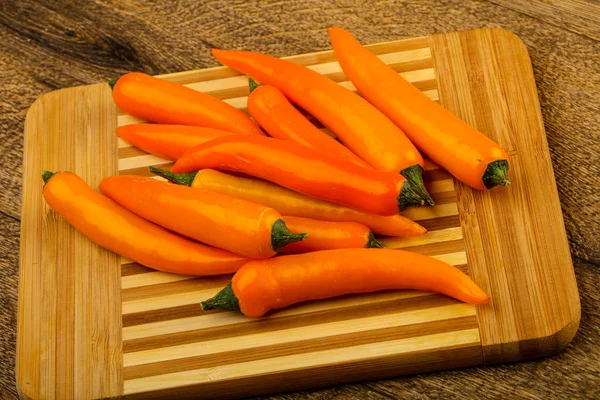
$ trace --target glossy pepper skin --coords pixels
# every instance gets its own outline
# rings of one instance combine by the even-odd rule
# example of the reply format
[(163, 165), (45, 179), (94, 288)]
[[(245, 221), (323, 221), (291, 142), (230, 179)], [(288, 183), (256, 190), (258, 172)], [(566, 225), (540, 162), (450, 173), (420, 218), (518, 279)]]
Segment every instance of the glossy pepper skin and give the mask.
[(294, 232), (306, 232), (308, 236), (305, 240), (288, 244), (280, 249), (280, 253), (290, 254), (294, 254), (333, 249), (356, 248), (382, 248), (387, 247), (382, 242), (378, 241), (368, 227), (362, 224), (354, 222), (331, 222), (299, 217), (283, 216), (287, 227)]
[(326, 77), (306, 67), (284, 60), (258, 53), (212, 49), (213, 56), (226, 65), (258, 80), (260, 83), (277, 87), (291, 102), (298, 105), (311, 114), (333, 132), (346, 147), (376, 170), (400, 173), (413, 184), (414, 189), (427, 204), (434, 205), (423, 184), (423, 173), (424, 161), (418, 150), (400, 129), (392, 121), (363, 98)]
[(258, 126), (243, 112), (215, 97), (197, 91), (179, 84), (161, 79), (142, 73), (129, 73), (109, 83), (113, 88), (113, 98), (117, 106), (126, 113), (144, 120), (162, 124), (186, 125), (199, 126), (235, 132), (241, 134), (264, 135)]
[(264, 179), (304, 194), (379, 215), (393, 215), (412, 205), (423, 205), (424, 201), (413, 191), (411, 183), (396, 173), (376, 171), (361, 167), (353, 163), (335, 158), (292, 142), (252, 135), (237, 135), (212, 140), (186, 152), (172, 167), (172, 171), (177, 173), (197, 171), (206, 168), (236, 171)]
[(372, 231), (378, 234), (390, 236), (417, 236), (427, 233), (426, 229), (417, 223), (399, 214), (391, 216), (382, 216), (364, 212), (351, 208), (305, 195), (264, 180), (230, 175), (214, 170), (208, 169), (186, 174), (178, 174), (162, 169), (150, 167), (151, 172), (178, 184), (204, 189), (251, 201), (274, 208), (283, 215), (308, 218), (334, 222), (355, 222), (365, 225)]
[(248, 98), (247, 108), (250, 114), (271, 137), (283, 140), (289, 140), (333, 156), (348, 160), (364, 167), (369, 166), (342, 144), (315, 126), (290, 103), (280, 90), (273, 86), (261, 85), (252, 90)]
[(303, 240), (306, 235), (294, 234), (287, 229), (280, 214), (272, 208), (221, 194), (158, 181), (151, 178), (136, 176), (116, 176), (103, 179), (100, 184), (100, 190), (107, 196), (125, 208), (146, 219), (175, 232), (216, 247), (227, 250), (244, 257), (257, 259), (271, 257), (283, 246), (294, 241)]
[(399, 126), (416, 146), (435, 162), (443, 167), (458, 179), (475, 189), (486, 190), (498, 185), (508, 186), (510, 182), (508, 178), (508, 155), (501, 146), (429, 98), (403, 78), (363, 46), (348, 32), (340, 28), (330, 28), (329, 32), (335, 54), (343, 70), (364, 98), (380, 110)]
[(471, 304), (486, 304), (490, 298), (466, 275), (457, 268), (431, 257), (406, 251), (386, 249), (343, 249), (321, 251), (273, 258), (268, 260), (250, 261), (235, 274), (230, 285), (210, 299), (201, 303), (203, 309), (221, 309), (241, 312), (248, 317), (261, 317), (271, 310), (310, 300), (323, 299), (353, 293), (371, 292), (389, 289), (411, 289), (429, 291), (443, 294)]
[(152, 124), (133, 124), (117, 128), (117, 135), (132, 145), (144, 151), (167, 159), (176, 160), (186, 151), (198, 145), (213, 139), (236, 134), (236, 133), (209, 128), (192, 126), (178, 125)]
[(80, 177), (68, 172), (52, 173), (47, 171), (42, 175), (46, 183), (43, 190), (43, 196), (50, 207), (69, 222), (74, 227), (97, 244), (133, 261), (151, 268), (170, 273), (199, 276), (224, 274), (234, 272), (247, 262), (247, 259), (227, 251), (203, 245), (176, 235), (134, 214), (91, 188)]

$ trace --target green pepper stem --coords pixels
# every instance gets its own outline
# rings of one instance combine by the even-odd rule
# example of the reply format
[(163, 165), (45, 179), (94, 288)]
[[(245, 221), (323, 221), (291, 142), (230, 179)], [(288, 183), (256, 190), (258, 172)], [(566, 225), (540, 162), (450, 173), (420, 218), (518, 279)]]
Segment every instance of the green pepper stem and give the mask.
[(249, 78), (249, 92), (252, 93), (255, 89), (259, 87), (259, 85), (253, 78)]
[(383, 243), (375, 238), (374, 234), (371, 232), (370, 231), (368, 242), (366, 246), (364, 247), (369, 248), (387, 248), (387, 246)]
[(418, 164), (415, 164), (400, 171), (400, 174), (406, 178), (406, 181), (398, 198), (400, 212), (411, 206), (422, 206), (426, 204), (432, 206), (435, 204), (424, 185), (423, 178), (423, 174), (424, 170), (422, 166)]
[(114, 86), (115, 86), (118, 80), (118, 78), (116, 78), (108, 81), (108, 85), (110, 86), (111, 90), (114, 90)]
[(42, 178), (44, 182), (45, 185), (56, 173), (50, 171), (44, 170), (42, 174)]
[(202, 310), (217, 310), (234, 311), (241, 312), (238, 299), (235, 294), (232, 288), (232, 283), (230, 282), (227, 286), (217, 293), (214, 297), (200, 303)]
[(498, 185), (505, 186), (509, 186), (511, 182), (510, 181), (508, 175), (509, 164), (507, 160), (497, 160), (489, 163), (482, 177), (482, 181), (487, 189), (490, 189)]
[(155, 174), (168, 180), (179, 185), (191, 186), (198, 172), (186, 173), (175, 173), (165, 169), (158, 168), (151, 166), (149, 168), (151, 173)]
[(405, 168), (399, 174), (406, 178), (406, 181), (409, 185), (404, 184), (403, 191), (406, 191), (404, 200), (405, 204), (403, 209), (401, 204), (400, 211), (411, 206), (422, 206), (426, 203), (432, 207), (435, 203), (425, 188), (425, 184), (423, 182), (423, 168), (418, 163)]
[(271, 246), (274, 251), (279, 251), (283, 247), (288, 244), (304, 240), (309, 234), (303, 233), (294, 233), (289, 230), (286, 225), (283, 219), (279, 219), (274, 222), (271, 232)]

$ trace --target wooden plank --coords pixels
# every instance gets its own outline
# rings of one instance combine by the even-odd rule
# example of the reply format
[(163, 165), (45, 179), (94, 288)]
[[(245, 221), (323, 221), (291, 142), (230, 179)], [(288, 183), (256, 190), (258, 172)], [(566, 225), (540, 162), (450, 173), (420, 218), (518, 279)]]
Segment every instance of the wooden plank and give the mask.
[(586, 36), (592, 39), (600, 40), (600, 4), (595, 0), (490, 0), (490, 2), (544, 21), (554, 25), (562, 29), (566, 29)]
[(115, 128), (116, 124), (115, 109), (109, 89), (103, 84), (51, 92), (41, 97), (32, 105), (27, 115), (25, 125), (23, 202), (20, 271), (16, 380), (21, 396), (32, 399), (89, 398), (117, 397), (123, 394), (120, 266), (118, 256), (97, 246), (55, 214), (43, 201), (41, 173), (44, 169), (73, 171), (95, 187), (103, 177), (117, 173)]
[(432, 36), (432, 46), (438, 79), (440, 98), (443, 105), (498, 142), (510, 152), (512, 186), (479, 193), (457, 182), (458, 206), (465, 241), (470, 275), (492, 299), (489, 304), (477, 309), (486, 363), (504, 362), (554, 354), (568, 344), (577, 330), (580, 316), (579, 298), (560, 206), (529, 57), (524, 44), (513, 34), (499, 28)]

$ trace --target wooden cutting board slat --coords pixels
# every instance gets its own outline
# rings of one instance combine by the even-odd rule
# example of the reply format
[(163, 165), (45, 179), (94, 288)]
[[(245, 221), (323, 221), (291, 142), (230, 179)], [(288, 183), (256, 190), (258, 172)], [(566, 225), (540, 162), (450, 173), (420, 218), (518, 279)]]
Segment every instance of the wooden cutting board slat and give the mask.
[[(484, 29), (371, 45), (370, 49), (419, 89), (502, 144), (510, 154), (512, 187), (476, 193), (428, 161), (425, 176), (436, 207), (406, 210), (405, 215), (420, 222), (430, 232), (419, 238), (383, 238), (387, 246), (419, 252), (447, 261), (470, 275), (493, 299), (487, 306), (471, 306), (441, 295), (416, 291), (392, 291), (348, 296), (296, 305), (256, 320), (228, 312), (202, 312), (197, 302), (215, 294), (231, 278), (227, 276), (198, 279), (154, 271), (99, 248), (64, 222), (41, 199), (41, 170), (71, 170), (95, 187), (104, 176), (120, 174), (149, 175), (148, 165), (169, 166), (171, 162), (136, 149), (114, 135), (117, 126), (142, 122), (116, 109), (106, 84), (67, 89), (44, 95), (33, 104), (26, 118), (17, 365), (17, 380), (22, 397), (31, 399), (76, 398), (230, 398), (441, 369), (540, 357), (556, 353), (574, 337), (579, 321), (579, 299), (529, 58), (523, 44), (511, 33), (497, 29)], [(248, 96), (247, 79), (228, 68), (221, 67), (161, 76), (213, 95), (243, 110)], [(330, 51), (289, 57), (292, 61), (305, 65), (354, 90)]]

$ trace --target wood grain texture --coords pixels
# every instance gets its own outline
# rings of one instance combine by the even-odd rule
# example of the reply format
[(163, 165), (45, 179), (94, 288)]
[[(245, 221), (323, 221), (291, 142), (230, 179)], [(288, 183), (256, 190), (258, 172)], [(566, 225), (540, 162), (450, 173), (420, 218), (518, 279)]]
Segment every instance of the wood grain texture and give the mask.
[(491, 307), (483, 307), (478, 314), (486, 363), (506, 362), (554, 354), (572, 340), (579, 326), (580, 316), (580, 303), (569, 250), (548, 148), (527, 50), (519, 38), (506, 30), (494, 29), (432, 36), (432, 44), (442, 104), (503, 146), (509, 154), (511, 185), (509, 190), (480, 192), (457, 183), (458, 207), (465, 238), (470, 271), (491, 297)]
[(45, 170), (57, 171), (66, 170), (74, 172), (95, 187), (103, 177), (116, 174), (116, 111), (109, 88), (104, 84), (60, 90), (41, 96), (30, 108), (25, 122), (23, 208), (21, 230), (20, 276), (16, 376), (17, 386), (22, 397), (32, 399), (57, 399), (112, 398), (122, 394), (122, 342), (119, 256), (98, 246), (77, 231), (50, 209), (43, 200), (40, 173)]
[(597, 1), (593, 0), (492, 0), (493, 3), (498, 4), (510, 9), (522, 12), (527, 15), (543, 20), (560, 27), (565, 28), (589, 37), (596, 40), (600, 40), (600, 15), (598, 12), (599, 5)]
[[(600, 165), (597, 130), (600, 125), (600, 94), (597, 89), (600, 78), (600, 54), (598, 42), (569, 25), (579, 10), (575, 8), (557, 8), (566, 2), (543, 2), (552, 9), (544, 16), (540, 7), (531, 7), (523, 12), (505, 0), (501, 6), (488, 1), (373, 1), (348, 4), (335, 1), (290, 0), (284, 5), (278, 2), (253, 2), (191, 1), (146, 3), (130, 0), (117, 3), (103, 1), (74, 3), (5, 0), (0, 3), (0, 78), (4, 96), (0, 104), (0, 288), (0, 398), (15, 398), (14, 372), (17, 302), (17, 285), (23, 137), (23, 123), (27, 109), (40, 94), (59, 88), (105, 81), (129, 70), (138, 70), (150, 73), (166, 73), (218, 65), (206, 50), (211, 46), (261, 51), (280, 56), (330, 49), (325, 29), (334, 24), (352, 30), (364, 44), (488, 26), (502, 26), (516, 33), (525, 43), (530, 52), (562, 207), (581, 296), (582, 314), (580, 331), (568, 348), (557, 356), (537, 361), (426, 374), (273, 396), (268, 399), (329, 399), (450, 398), (454, 399), (519, 397), (524, 398), (593, 398), (600, 383), (598, 369), (600, 362), (600, 316), (597, 311), (599, 279), (600, 247), (597, 238), (600, 233), (598, 209)], [(597, 19), (600, 12), (597, 3), (589, 2), (588, 19)], [(454, 217), (448, 217), (444, 223), (451, 223)]]

